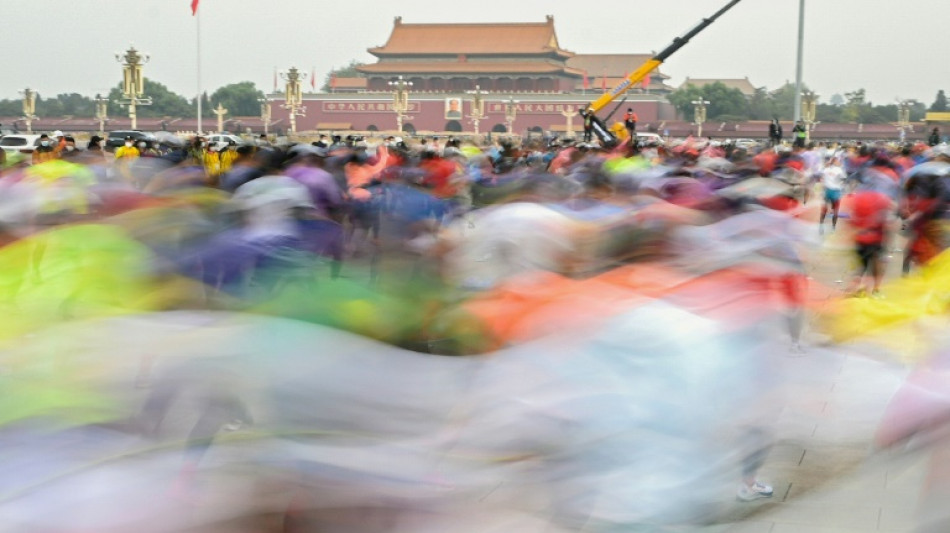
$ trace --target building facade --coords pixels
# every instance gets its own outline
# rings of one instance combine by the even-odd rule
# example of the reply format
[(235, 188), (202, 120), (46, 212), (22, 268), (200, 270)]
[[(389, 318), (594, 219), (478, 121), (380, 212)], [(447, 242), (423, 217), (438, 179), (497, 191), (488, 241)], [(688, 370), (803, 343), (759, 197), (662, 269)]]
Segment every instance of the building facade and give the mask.
[[(333, 78), (330, 92), (303, 94), (305, 115), (297, 118), (298, 131), (397, 131), (397, 121), (393, 105), (394, 91), (391, 82), (401, 80), (409, 83), (409, 107), (402, 121), (404, 132), (509, 132), (578, 132), (582, 130), (579, 111), (607, 89), (611, 88), (651, 56), (643, 54), (577, 54), (562, 47), (556, 35), (553, 17), (548, 16), (544, 22), (487, 24), (409, 24), (396, 17), (390, 36), (384, 45), (367, 49), (378, 61), (357, 68), (363, 78)], [(675, 119), (675, 110), (664, 97), (673, 89), (664, 83), (668, 76), (654, 71), (649, 80), (629, 93), (621, 114), (629, 107), (634, 109), (645, 124)], [(282, 107), (283, 95), (274, 94), (273, 117), (287, 123), (288, 112)], [(484, 108), (482, 117), (474, 118), (475, 91), (479, 91)]]

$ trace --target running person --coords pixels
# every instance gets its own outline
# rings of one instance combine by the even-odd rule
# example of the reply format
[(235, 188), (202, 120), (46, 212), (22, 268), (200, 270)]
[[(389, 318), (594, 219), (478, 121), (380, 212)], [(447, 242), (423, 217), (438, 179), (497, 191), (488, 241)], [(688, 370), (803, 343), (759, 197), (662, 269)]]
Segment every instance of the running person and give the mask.
[(832, 213), (832, 232), (835, 231), (839, 215), (840, 203), (847, 177), (838, 157), (833, 155), (821, 173), (821, 181), (824, 191), (824, 202), (821, 209), (819, 223), (819, 232), (824, 233), (824, 222), (830, 206)]
[(886, 237), (886, 230), (889, 216), (894, 210), (894, 202), (885, 194), (876, 191), (864, 190), (854, 194), (851, 216), (851, 223), (856, 231), (854, 239), (856, 252), (860, 263), (855, 277), (848, 292), (857, 295), (862, 295), (866, 291), (864, 280), (866, 275), (870, 274), (872, 278), (872, 296), (878, 296), (884, 273), (884, 263), (882, 259)]

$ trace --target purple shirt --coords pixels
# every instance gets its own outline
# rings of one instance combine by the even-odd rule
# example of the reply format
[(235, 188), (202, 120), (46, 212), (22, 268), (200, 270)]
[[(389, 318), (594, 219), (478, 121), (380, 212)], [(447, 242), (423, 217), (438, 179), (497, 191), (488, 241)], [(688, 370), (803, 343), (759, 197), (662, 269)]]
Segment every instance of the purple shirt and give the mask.
[(312, 202), (318, 212), (328, 218), (334, 210), (342, 206), (344, 201), (342, 192), (331, 174), (323, 169), (302, 165), (294, 165), (284, 171), (285, 175), (304, 185), (308, 190)]

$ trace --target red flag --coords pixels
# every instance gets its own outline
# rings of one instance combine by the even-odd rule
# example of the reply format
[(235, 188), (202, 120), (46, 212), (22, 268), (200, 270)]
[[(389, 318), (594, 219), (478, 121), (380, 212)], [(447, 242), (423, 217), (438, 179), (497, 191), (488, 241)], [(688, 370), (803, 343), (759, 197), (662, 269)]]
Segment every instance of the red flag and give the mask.
[(191, 8), (193, 16), (195, 16), (196, 15), (200, 0), (192, 0), (191, 3)]
[(316, 91), (316, 82), (315, 71), (315, 67), (312, 67), (311, 78), (311, 84), (312, 90)]
[(602, 89), (605, 93), (607, 90), (607, 84), (606, 71), (605, 71), (602, 78)]
[(651, 77), (648, 73), (644, 79), (643, 78), (642, 87), (645, 89), (647, 89), (651, 82)]
[(590, 88), (590, 85), (587, 71), (585, 70), (583, 74), (583, 89), (586, 90)]

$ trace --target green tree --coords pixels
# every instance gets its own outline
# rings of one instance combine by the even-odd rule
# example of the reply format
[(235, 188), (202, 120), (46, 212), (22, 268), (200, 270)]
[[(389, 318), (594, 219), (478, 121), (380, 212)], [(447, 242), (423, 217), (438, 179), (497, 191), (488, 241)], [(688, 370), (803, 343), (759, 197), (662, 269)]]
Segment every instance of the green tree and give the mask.
[[(787, 83), (771, 93), (772, 105), (772, 118), (778, 118), (781, 120), (791, 120), (794, 118), (795, 90), (795, 85), (791, 83)], [(803, 93), (809, 89), (803, 85), (802, 89)]]
[(64, 116), (85, 117), (93, 117), (95, 113), (95, 103), (91, 98), (75, 93), (67, 93), (57, 95), (57, 99), (62, 107), (62, 113)]
[(899, 108), (897, 104), (885, 104), (887, 105), (873, 106), (874, 111), (884, 119), (884, 122), (898, 122)]
[(862, 113), (862, 109), (866, 104), (866, 91), (862, 88), (855, 91), (845, 93), (844, 97), (846, 101), (841, 114), (841, 120), (844, 122), (861, 122)]
[(346, 66), (332, 69), (326, 74), (324, 82), (320, 90), (327, 93), (331, 88), (331, 81), (334, 76), (343, 78), (348, 77), (364, 77), (364, 75), (356, 70), (357, 67), (363, 66), (366, 64), (353, 59)]
[(670, 102), (677, 110), (679, 115), (689, 120), (694, 120), (694, 105), (690, 102), (704, 97), (701, 88), (689, 83), (687, 86), (676, 90), (669, 94), (667, 98)]
[(865, 89), (861, 88), (855, 91), (845, 93), (846, 105), (860, 106), (866, 104), (866, 93)]
[[(58, 94), (55, 98), (43, 98), (37, 94), (36, 107), (36, 114), (41, 117), (62, 117), (66, 116), (81, 117), (93, 117), (95, 112), (95, 103), (91, 98), (75, 93)], [(14, 116), (18, 117), (22, 115), (22, 99), (0, 100), (0, 116)]]
[(210, 100), (215, 106), (219, 103), (228, 110), (229, 116), (257, 116), (260, 112), (260, 104), (257, 99), (264, 97), (264, 93), (256, 88), (255, 83), (248, 81), (226, 85), (218, 89), (211, 95)]
[(749, 99), (748, 106), (748, 118), (754, 120), (770, 120), (773, 118), (772, 105), (772, 100), (766, 88), (757, 88), (755, 94)]
[(934, 103), (930, 106), (930, 111), (937, 112), (944, 112), (948, 111), (948, 101), (946, 96), (944, 90), (940, 89), (937, 94)]
[(694, 107), (692, 103), (694, 100), (703, 99), (710, 102), (707, 108), (707, 120), (724, 120), (728, 121), (745, 120), (749, 114), (749, 104), (744, 95), (737, 89), (728, 87), (721, 82), (717, 82), (699, 87), (689, 83), (686, 87), (670, 94), (668, 98), (682, 116), (694, 120)]
[(927, 110), (927, 105), (921, 102), (914, 100), (910, 111), (910, 120), (913, 122), (919, 122), (924, 120)]
[[(843, 107), (842, 105), (828, 104), (819, 103), (816, 110), (816, 120), (820, 122), (829, 123), (836, 123), (841, 121), (841, 115)], [(842, 97), (842, 103), (844, 101)]]
[(734, 121), (747, 119), (749, 113), (748, 102), (742, 92), (735, 88), (730, 88), (720, 82), (715, 83), (704, 86), (702, 92), (705, 99), (710, 102), (707, 111), (707, 115), (709, 119), (718, 120), (727, 120)]
[(846, 93), (845, 95), (846, 103), (842, 107), (840, 122), (856, 122), (866, 124), (880, 124), (897, 121), (897, 106), (892, 104), (876, 106), (871, 102), (867, 100), (865, 89), (862, 88), (855, 91)]
[[(209, 118), (214, 117), (212, 104), (207, 92), (202, 92), (202, 117)], [(190, 112), (192, 116), (196, 114), (197, 99), (193, 97), (190, 101), (191, 110)]]
[(35, 103), (36, 115), (40, 117), (59, 117), (63, 116), (63, 107), (61, 102), (55, 98), (44, 99), (38, 92), (37, 94)]
[(0, 116), (13, 117), (18, 117), (22, 115), (22, 100), (16, 99), (4, 99), (0, 101)]
[[(137, 106), (137, 114), (141, 117), (185, 117), (194, 114), (193, 107), (185, 97), (173, 92), (161, 83), (145, 78), (144, 83), (144, 96), (152, 98), (152, 104), (147, 106)], [(120, 106), (119, 101), (123, 101), (121, 83), (110, 89), (108, 109), (109, 116), (123, 116), (127, 114), (125, 106)]]
[[(858, 112), (858, 122), (865, 124), (880, 124), (889, 122), (896, 119), (896, 106), (874, 106), (870, 103), (859, 107)], [(889, 111), (888, 107), (894, 107), (893, 111)], [(889, 118), (893, 115), (893, 119)]]

